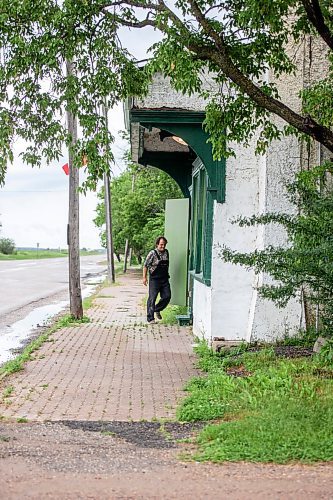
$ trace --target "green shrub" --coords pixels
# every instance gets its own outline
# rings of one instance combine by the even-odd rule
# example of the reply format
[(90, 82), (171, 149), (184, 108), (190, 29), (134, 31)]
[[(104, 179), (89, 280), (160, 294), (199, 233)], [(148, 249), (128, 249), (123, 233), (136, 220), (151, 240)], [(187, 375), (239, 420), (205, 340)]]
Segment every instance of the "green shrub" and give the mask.
[[(222, 248), (220, 254), (224, 260), (247, 267), (252, 267), (255, 273), (267, 273), (275, 280), (274, 284), (266, 284), (260, 287), (259, 292), (263, 297), (273, 300), (279, 307), (284, 307), (291, 298), (299, 296), (301, 292), (310, 304), (319, 305), (320, 315), (320, 327), (324, 335), (332, 336), (333, 328), (333, 234), (333, 194), (332, 183), (327, 181), (331, 176), (333, 169), (333, 163), (328, 162), (309, 171), (304, 171), (298, 174), (295, 181), (288, 186), (290, 200), (295, 206), (295, 214), (277, 213), (269, 213), (248, 218), (240, 218), (234, 222), (242, 226), (248, 226), (274, 224), (281, 225), (287, 232), (290, 244), (288, 247), (277, 247), (269, 246), (263, 250), (257, 250), (248, 254), (236, 252), (228, 248)], [(314, 326), (307, 323), (307, 327)]]
[(10, 255), (15, 253), (15, 241), (9, 238), (0, 238), (0, 253), (2, 253), (6, 255)]

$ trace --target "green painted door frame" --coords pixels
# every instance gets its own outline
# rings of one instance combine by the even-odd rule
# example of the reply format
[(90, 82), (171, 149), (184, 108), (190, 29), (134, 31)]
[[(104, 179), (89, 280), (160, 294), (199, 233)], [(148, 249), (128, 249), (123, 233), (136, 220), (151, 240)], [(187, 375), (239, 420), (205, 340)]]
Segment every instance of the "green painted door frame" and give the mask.
[[(204, 169), (207, 174), (207, 179), (204, 196), (205, 204), (205, 219), (199, 222), (204, 225), (203, 238), (205, 239), (197, 244), (201, 244), (200, 251), (203, 258), (199, 273), (196, 268), (189, 270), (190, 276), (189, 284), (194, 279), (198, 280), (210, 287), (211, 282), (211, 272), (213, 229), (213, 213), (214, 201), (225, 202), (225, 160), (214, 160), (208, 134), (203, 130), (203, 123), (206, 113), (193, 111), (176, 110), (130, 109), (130, 122), (135, 122), (148, 129), (157, 128), (170, 134), (181, 138), (188, 144), (197, 157), (196, 161), (191, 155), (179, 157), (176, 153), (154, 152), (143, 151), (142, 156), (139, 161), (146, 165), (150, 164), (167, 172), (180, 186), (185, 197), (190, 197), (191, 188), (193, 180), (193, 173), (197, 168)], [(190, 248), (192, 255), (194, 249), (191, 241)]]
[(207, 191), (210, 192), (213, 199), (219, 202), (225, 202), (225, 160), (214, 160), (211, 146), (208, 135), (204, 130), (202, 125), (205, 118), (205, 113), (192, 111), (168, 110), (146, 110), (132, 109), (130, 112), (130, 121), (139, 123), (148, 129), (155, 127), (168, 132), (183, 139), (191, 148), (201, 160), (207, 171), (208, 177), (208, 182)]

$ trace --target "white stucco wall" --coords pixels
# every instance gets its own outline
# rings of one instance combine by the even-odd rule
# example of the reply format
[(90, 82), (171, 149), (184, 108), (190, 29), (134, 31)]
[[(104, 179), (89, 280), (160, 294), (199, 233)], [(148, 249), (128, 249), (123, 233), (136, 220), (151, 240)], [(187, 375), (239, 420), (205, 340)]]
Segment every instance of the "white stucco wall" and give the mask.
[(272, 283), (272, 279), (267, 275), (256, 276), (253, 271), (240, 266), (224, 262), (219, 256), (219, 249), (221, 245), (236, 251), (249, 253), (256, 249), (262, 249), (268, 245), (283, 246), (288, 243), (284, 229), (278, 225), (242, 227), (231, 222), (240, 216), (248, 216), (270, 212), (289, 212), (293, 209), (286, 196), (286, 184), (293, 179), (300, 166), (299, 150), (296, 139), (291, 138), (282, 142), (277, 142), (271, 146), (265, 156), (254, 156), (254, 147), (244, 148), (235, 144), (236, 158), (228, 159), (226, 165), (226, 199), (224, 204), (215, 203), (214, 216), (212, 275), (211, 300), (212, 312), (212, 323), (211, 336), (222, 336), (227, 340), (268, 340), (297, 332), (302, 322), (302, 304), (296, 300), (291, 300), (285, 309), (280, 309), (271, 301), (261, 298), (256, 288), (263, 283)]
[(241, 228), (236, 224), (232, 224), (233, 220), (241, 215), (249, 216), (257, 212), (258, 200), (258, 175), (260, 158), (254, 156), (253, 148), (244, 148), (237, 146), (237, 158), (229, 158), (226, 163), (226, 203), (215, 203), (214, 211), (213, 247), (211, 292), (212, 296), (212, 335), (224, 336), (226, 340), (246, 340), (246, 335), (252, 294), (253, 272), (223, 261), (219, 255), (221, 245), (237, 251), (248, 252), (255, 249), (256, 239), (256, 228)]
[(213, 314), (211, 300), (211, 288), (200, 282), (194, 279), (193, 290), (193, 332), (196, 337), (210, 339), (212, 335), (212, 318)]
[[(215, 203), (214, 212), (212, 274), (211, 287), (194, 280), (193, 297), (193, 328), (195, 335), (202, 336), (210, 340), (215, 336), (223, 337), (227, 340), (249, 340), (262, 339), (269, 340), (297, 330), (303, 323), (302, 305), (296, 300), (291, 300), (285, 309), (279, 309), (270, 301), (262, 299), (257, 292), (258, 285), (270, 282), (271, 278), (265, 275), (255, 276), (253, 271), (224, 262), (218, 255), (220, 245), (225, 245), (236, 251), (250, 252), (256, 249), (262, 249), (268, 245), (287, 245), (286, 233), (279, 225), (259, 226), (252, 228), (241, 228), (231, 221), (237, 217), (279, 211), (290, 212), (293, 208), (285, 196), (287, 183), (293, 180), (295, 174), (307, 161), (309, 166), (315, 161), (312, 157), (318, 157), (317, 144), (313, 145), (311, 153), (305, 148), (301, 148), (295, 138), (290, 137), (272, 143), (265, 156), (259, 157), (254, 156), (255, 140), (248, 149), (235, 144), (236, 158), (229, 158), (226, 163), (226, 199), (224, 204)], [(276, 82), (282, 99), (295, 111), (300, 111), (299, 91), (318, 78), (324, 77), (326, 56), (321, 45), (308, 36), (297, 47), (292, 43), (289, 49), (298, 67), (297, 75), (286, 75), (280, 80), (276, 80), (273, 74), (267, 73), (268, 80)], [(205, 106), (203, 99), (196, 95), (189, 97), (172, 90), (168, 80), (156, 74), (149, 93), (144, 99), (134, 101), (134, 107), (148, 109), (170, 108), (202, 111)], [(140, 131), (137, 125), (131, 125), (138, 128), (132, 131), (132, 144), (138, 141)], [(215, 90), (215, 83), (208, 77), (205, 81), (205, 88)], [(280, 126), (285, 125), (282, 121), (273, 117), (274, 121)]]
[[(134, 108), (145, 109), (172, 108), (185, 110), (198, 111), (204, 111), (207, 101), (202, 96), (197, 93), (192, 94), (191, 96), (178, 92), (171, 87), (170, 79), (165, 77), (158, 73), (156, 73), (153, 78), (152, 82), (149, 86), (149, 92), (144, 98), (135, 98), (134, 103)], [(202, 88), (212, 93), (217, 91), (218, 86), (209, 73), (202, 75), (201, 74)]]
[[(296, 138), (290, 137), (271, 144), (265, 156), (265, 161), (260, 163), (259, 176), (261, 187), (259, 191), (258, 206), (258, 213), (280, 212), (291, 213), (296, 209), (290, 202), (287, 196), (286, 185), (294, 180), (296, 174), (300, 169), (300, 149)], [(303, 307), (300, 300), (291, 299), (285, 308), (279, 308), (271, 301), (261, 298), (255, 289), (258, 285), (274, 283), (270, 276), (264, 274), (254, 278), (253, 287), (253, 293), (247, 335), (248, 340), (262, 339), (267, 341), (281, 337), (286, 334), (292, 335), (303, 325)], [(262, 249), (270, 245), (277, 246), (284, 246), (288, 245), (287, 235), (281, 225), (258, 226), (256, 248)]]

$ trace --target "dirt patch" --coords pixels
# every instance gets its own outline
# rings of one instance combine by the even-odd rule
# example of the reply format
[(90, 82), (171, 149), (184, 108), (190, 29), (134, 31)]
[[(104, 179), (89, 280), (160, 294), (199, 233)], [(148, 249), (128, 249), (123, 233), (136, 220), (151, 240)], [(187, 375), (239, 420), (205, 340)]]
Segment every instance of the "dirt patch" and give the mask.
[(174, 445), (169, 448), (159, 444), (164, 442), (156, 440), (153, 447), (144, 445), (157, 431), (162, 435), (158, 428), (159, 423), (142, 423), (141, 427), (136, 424), (130, 432), (131, 423), (103, 422), (104, 429), (112, 429), (109, 434), (101, 432), (102, 428), (98, 422), (86, 427), (85, 423), (37, 423), (20, 424), (1, 422), (0, 427), (0, 472), (1, 496), (7, 500), (30, 499), (39, 500), (50, 499), (63, 500), (86, 499), (106, 500), (121, 499), (184, 499), (192, 500), (225, 498), (233, 500), (265, 499), (331, 499), (333, 488), (333, 464), (323, 464), (315, 466), (289, 465), (285, 466), (237, 463), (233, 464), (212, 464), (182, 461), (179, 457), (185, 447), (173, 438), (193, 432), (191, 427), (172, 424), (169, 428)]
[[(312, 356), (314, 353), (312, 348), (301, 346), (295, 346), (273, 346), (273, 350), (277, 357), (291, 358), (308, 357)], [(254, 346), (248, 348), (245, 352), (250, 352), (254, 353), (259, 352), (265, 349), (270, 346)], [(245, 353), (241, 352), (238, 354), (233, 354), (232, 359), (240, 356)], [(223, 345), (217, 347), (217, 352), (221, 352), (223, 349)]]
[(310, 348), (305, 347), (301, 346), (277, 346), (273, 348), (276, 355), (276, 356), (281, 357), (290, 358), (309, 357), (313, 355), (314, 354), (312, 349)]
[(110, 435), (120, 438), (141, 448), (148, 448), (163, 449), (174, 448), (178, 446), (178, 441), (192, 437), (194, 433), (202, 429), (205, 424), (204, 422), (192, 423), (164, 422), (166, 423), (154, 422), (129, 422), (123, 421), (103, 422), (81, 421), (64, 421), (60, 423), (71, 429), (80, 429), (86, 432), (98, 432), (106, 435)]
[(237, 377), (247, 377), (253, 374), (250, 371), (246, 370), (244, 366), (242, 365), (238, 366), (235, 366), (227, 368), (226, 371), (227, 375)]

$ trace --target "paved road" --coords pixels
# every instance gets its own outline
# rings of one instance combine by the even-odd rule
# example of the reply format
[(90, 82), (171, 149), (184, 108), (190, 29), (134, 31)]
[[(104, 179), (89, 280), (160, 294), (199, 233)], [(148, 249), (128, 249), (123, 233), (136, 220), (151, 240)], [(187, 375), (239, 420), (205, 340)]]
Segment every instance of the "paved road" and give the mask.
[[(44, 299), (68, 290), (68, 258), (56, 258), (54, 259), (28, 260), (20, 261), (0, 261), (0, 318), (11, 312), (22, 308), (29, 304), (34, 303), (38, 306), (38, 302)], [(100, 263), (106, 259), (104, 255), (81, 256), (81, 276), (83, 283), (88, 278), (104, 271), (107, 267)]]

